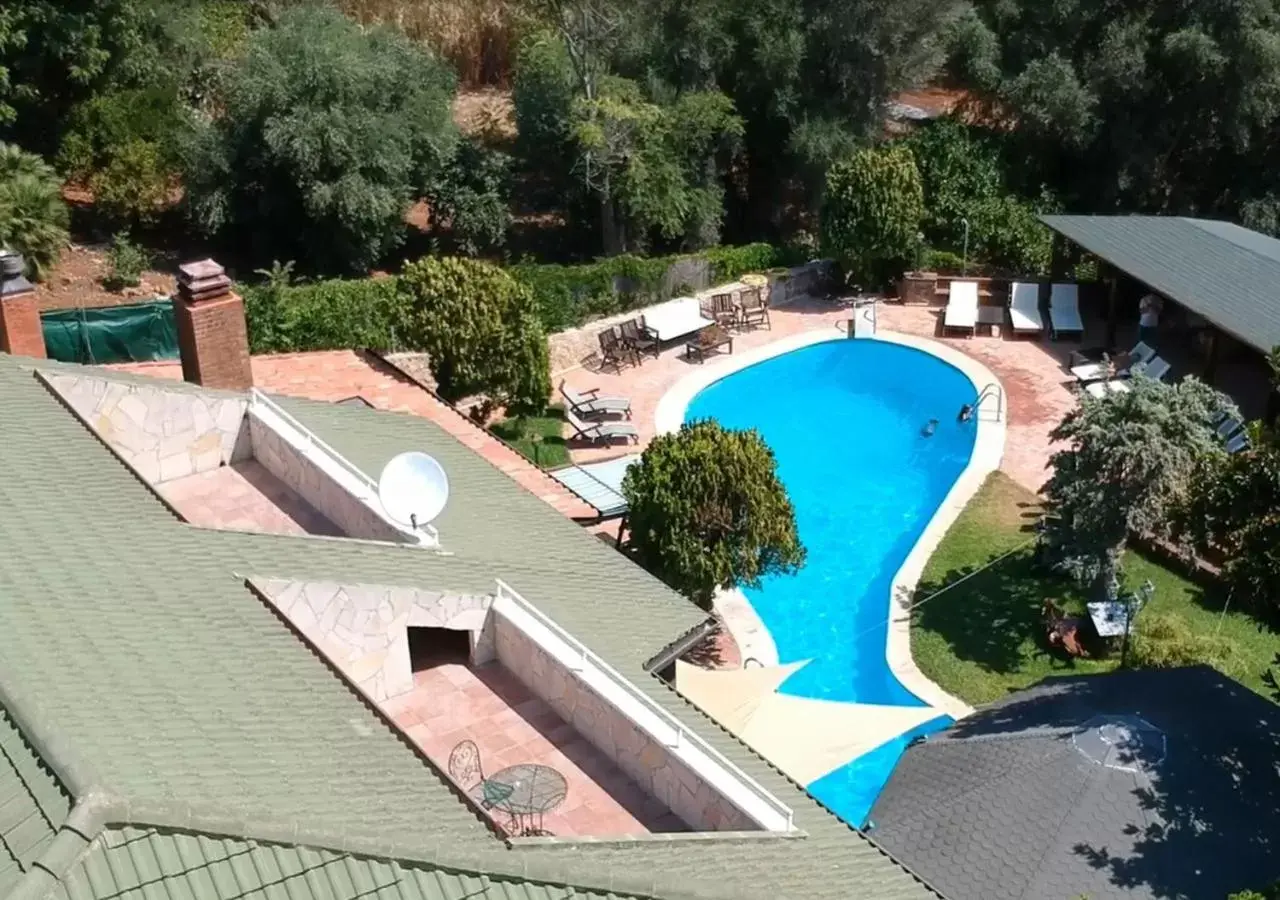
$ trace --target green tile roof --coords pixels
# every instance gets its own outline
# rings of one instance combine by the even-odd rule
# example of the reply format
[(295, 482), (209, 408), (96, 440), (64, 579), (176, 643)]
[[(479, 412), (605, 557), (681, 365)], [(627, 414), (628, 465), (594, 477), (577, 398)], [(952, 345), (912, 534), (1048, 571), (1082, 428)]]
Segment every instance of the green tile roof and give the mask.
[[(914, 898), (932, 895), (925, 886), (641, 667), (644, 662), (703, 619), (703, 614), (594, 537), (578, 528), (426, 419), (355, 407), (286, 400), (287, 409), (370, 474), (403, 448), (427, 450), (449, 471), (453, 497), (437, 523), (446, 554), (367, 542), (212, 531), (184, 525), (37, 380), (30, 362), (0, 355), (0, 473), (0, 701), (85, 811), (77, 833), (96, 840), (60, 890), (101, 900), (139, 889), (151, 900), (220, 899), (229, 888), (203, 877), (199, 863), (148, 888), (133, 884), (119, 861), (124, 848), (145, 881), (156, 838), (133, 841), (125, 825), (236, 839), (256, 865), (268, 856), (312, 859), (325, 848), (367, 881), (392, 863), (431, 883), (439, 871), (490, 875), (513, 900), (548, 896), (543, 885), (574, 885), (581, 891), (667, 898)], [(244, 586), (247, 575), (402, 585), (459, 592), (488, 592), (501, 577), (794, 809), (801, 837), (689, 837), (511, 847), (497, 838), (435, 768)], [(357, 880), (320, 885), (310, 876), (262, 889), (284, 899), (306, 889), (345, 900), (363, 893)], [(164, 853), (193, 845), (168, 835)]]
[(1042, 215), (1044, 223), (1081, 247), (1168, 298), (1204, 317), (1242, 342), (1264, 352), (1280, 343), (1280, 304), (1276, 300), (1280, 279), (1280, 241), (1228, 222), (1180, 217)]
[(7, 895), (52, 842), (59, 828), (65, 823), (71, 804), (69, 797), (50, 770), (40, 761), (7, 712), (0, 707), (0, 897)]

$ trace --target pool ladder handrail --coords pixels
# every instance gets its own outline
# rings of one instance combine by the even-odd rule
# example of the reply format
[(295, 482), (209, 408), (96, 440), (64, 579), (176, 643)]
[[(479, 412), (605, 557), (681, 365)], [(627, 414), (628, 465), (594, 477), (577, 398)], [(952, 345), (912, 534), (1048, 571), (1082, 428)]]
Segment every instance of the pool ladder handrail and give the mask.
[(1004, 390), (998, 383), (992, 382), (985, 385), (978, 394), (973, 406), (975, 417), (980, 413), (983, 401), (989, 398), (995, 398), (996, 408), (996, 416), (995, 421), (1001, 421), (1004, 408)]

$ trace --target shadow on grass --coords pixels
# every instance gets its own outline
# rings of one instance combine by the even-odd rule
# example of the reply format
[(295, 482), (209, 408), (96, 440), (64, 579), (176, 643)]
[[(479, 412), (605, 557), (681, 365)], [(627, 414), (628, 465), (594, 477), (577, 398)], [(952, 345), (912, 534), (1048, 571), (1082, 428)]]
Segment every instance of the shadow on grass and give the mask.
[(565, 420), (563, 410), (558, 407), (550, 407), (543, 414), (536, 416), (513, 416), (491, 425), (489, 430), (540, 468), (555, 468), (569, 463), (568, 443), (562, 433)]

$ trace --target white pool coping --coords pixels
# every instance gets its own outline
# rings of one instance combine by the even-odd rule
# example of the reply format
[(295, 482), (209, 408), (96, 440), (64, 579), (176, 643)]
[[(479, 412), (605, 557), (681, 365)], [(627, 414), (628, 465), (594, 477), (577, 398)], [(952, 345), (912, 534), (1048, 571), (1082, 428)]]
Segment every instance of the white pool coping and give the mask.
[[(986, 405), (977, 418), (977, 433), (969, 462), (954, 483), (891, 582), (889, 602), (889, 625), (886, 646), (886, 663), (905, 688), (939, 713), (959, 720), (974, 710), (930, 680), (916, 666), (910, 648), (910, 602), (928, 559), (990, 473), (999, 469), (1006, 437), (1007, 397), (998, 379), (985, 365), (956, 349), (932, 339), (881, 330), (873, 337), (860, 337), (855, 340), (876, 340), (908, 347), (931, 354), (962, 372), (978, 392), (990, 383), (1000, 387), (1000, 417)], [(679, 430), (689, 404), (700, 391), (731, 374), (777, 356), (815, 344), (848, 339), (825, 329), (789, 336), (735, 355), (725, 356), (703, 366), (677, 381), (661, 398), (654, 414), (657, 435)], [(725, 624), (738, 642), (744, 660), (753, 657), (765, 666), (779, 665), (775, 643), (761, 619), (739, 589), (717, 595), (715, 609), (726, 611)]]

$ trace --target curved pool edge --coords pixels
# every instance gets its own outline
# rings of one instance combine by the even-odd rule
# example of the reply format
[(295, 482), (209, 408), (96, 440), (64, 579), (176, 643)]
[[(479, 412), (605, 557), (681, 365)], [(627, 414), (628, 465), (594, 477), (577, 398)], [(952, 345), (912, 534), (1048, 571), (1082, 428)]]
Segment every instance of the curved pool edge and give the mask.
[[(977, 392), (990, 382), (1000, 387), (1004, 415), (996, 418), (986, 409), (977, 416), (977, 432), (969, 463), (953, 484), (891, 582), (886, 664), (904, 687), (929, 706), (957, 720), (973, 712), (971, 707), (942, 689), (919, 670), (911, 654), (909, 608), (912, 595), (930, 556), (989, 474), (999, 468), (1006, 436), (1007, 398), (1002, 384), (985, 365), (956, 349), (935, 340), (889, 331), (879, 331), (874, 337), (856, 338), (897, 344), (925, 352), (949, 364), (966, 376)], [(790, 336), (702, 366), (677, 381), (660, 399), (654, 417), (656, 435), (678, 431), (688, 406), (699, 392), (729, 375), (769, 359), (811, 345), (850, 338), (823, 329)], [(766, 666), (778, 665), (776, 646), (766, 627), (742, 592), (736, 589), (718, 594), (713, 605), (738, 643), (744, 659), (753, 656)]]

